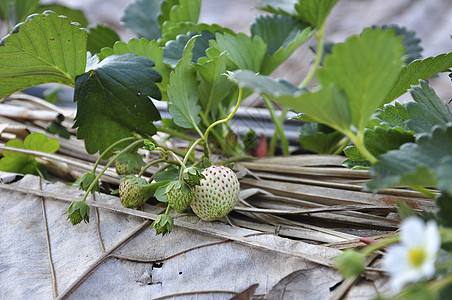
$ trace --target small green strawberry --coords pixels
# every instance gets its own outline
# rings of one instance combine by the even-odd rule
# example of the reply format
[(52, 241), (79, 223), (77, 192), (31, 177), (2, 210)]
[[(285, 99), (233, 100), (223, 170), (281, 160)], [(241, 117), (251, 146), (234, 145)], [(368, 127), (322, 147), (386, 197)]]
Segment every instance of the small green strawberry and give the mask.
[(202, 173), (206, 178), (200, 181), (200, 185), (196, 186), (194, 190), (194, 198), (191, 203), (190, 206), (197, 216), (206, 221), (211, 221), (220, 219), (231, 211), (232, 211), (238, 200), (240, 190), (240, 186), (236, 174), (230, 169), (224, 166), (213, 165), (205, 169)]
[(140, 154), (139, 154), (135, 152), (133, 153), (124, 153), (119, 156), (115, 162), (115, 166), (117, 174), (120, 175), (127, 175), (138, 174), (141, 170), (141, 169), (145, 164)]
[(119, 186), (119, 193), (121, 202), (124, 207), (129, 208), (134, 207), (138, 207), (144, 204), (148, 198), (146, 193), (143, 188), (143, 186), (148, 185), (147, 181), (143, 178), (139, 177), (129, 177), (122, 180)]
[(174, 221), (172, 217), (166, 214), (161, 214), (159, 215), (158, 215), (155, 221), (151, 224), (151, 228), (155, 228), (156, 230), (156, 235), (162, 234), (163, 237), (167, 233), (171, 232), (174, 226)]
[(71, 203), (66, 212), (67, 214), (68, 212), (68, 218), (66, 219), (69, 219), (73, 225), (79, 224), (81, 221), (85, 221), (85, 223), (89, 223), (89, 214), (90, 208), (85, 202), (81, 201), (77, 201)]
[(198, 168), (194, 167), (189, 167), (183, 170), (183, 180), (189, 185), (193, 187), (200, 184), (200, 180), (205, 178), (204, 176)]
[(168, 203), (176, 212), (181, 213), (185, 210), (192, 200), (193, 198), (193, 194), (192, 189), (183, 181), (177, 180), (173, 181), (167, 186), (165, 194)]

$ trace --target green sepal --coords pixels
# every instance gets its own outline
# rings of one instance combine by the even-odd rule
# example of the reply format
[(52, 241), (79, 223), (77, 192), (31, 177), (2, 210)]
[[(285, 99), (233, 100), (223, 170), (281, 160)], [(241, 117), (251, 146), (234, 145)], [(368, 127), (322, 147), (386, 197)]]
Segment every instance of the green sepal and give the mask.
[[(80, 190), (87, 191), (89, 187), (92, 183), (95, 180), (96, 176), (93, 172), (89, 172), (81, 175), (75, 182), (70, 185), (73, 185), (78, 186)], [(98, 181), (96, 181), (96, 182), (91, 190), (91, 193), (93, 193), (100, 190)]]
[(166, 214), (161, 214), (157, 216), (157, 217), (151, 225), (151, 228), (155, 228), (156, 230), (156, 235), (162, 234), (163, 237), (166, 234), (171, 232), (174, 226), (174, 221), (172, 217)]
[(334, 265), (338, 270), (345, 278), (349, 278), (354, 276), (358, 276), (364, 272), (365, 268), (365, 259), (364, 255), (360, 253), (353, 250), (348, 249), (334, 259)]
[(74, 226), (75, 225), (76, 225), (83, 221), (86, 223), (90, 222), (89, 221), (89, 217), (90, 207), (83, 201), (73, 201), (70, 205), (65, 213), (68, 214), (67, 220), (68, 218)]
[(201, 172), (203, 171), (199, 168), (195, 167), (192, 166), (185, 169), (184, 168), (183, 175), (183, 179), (188, 185), (193, 186), (199, 185), (201, 179), (205, 179), (205, 177)]

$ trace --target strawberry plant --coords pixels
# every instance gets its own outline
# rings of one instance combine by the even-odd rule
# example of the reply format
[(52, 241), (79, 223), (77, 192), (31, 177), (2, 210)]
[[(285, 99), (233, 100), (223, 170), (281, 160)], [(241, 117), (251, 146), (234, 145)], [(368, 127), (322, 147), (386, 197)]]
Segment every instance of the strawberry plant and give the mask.
[[(24, 17), (37, 9), (38, 1), (29, 1), (30, 6), (10, 5), (18, 1), (6, 1), (0, 7), (0, 17), (8, 22), (20, 22), (0, 42), (0, 98), (41, 83), (53, 82), (73, 87), (77, 113), (74, 126), (88, 153), (100, 155), (92, 171), (81, 176), (75, 183), (86, 192), (84, 199), (71, 204), (67, 210), (68, 218), (74, 225), (89, 220), (89, 207), (84, 203), (88, 194), (99, 190), (99, 179), (113, 163), (121, 175), (137, 174), (123, 178), (118, 190), (121, 202), (127, 208), (141, 207), (151, 196), (167, 204), (166, 211), (158, 216), (151, 226), (159, 234), (167, 234), (174, 228), (174, 222), (169, 213), (172, 207), (179, 214), (191, 208), (202, 220), (217, 220), (231, 211), (238, 200), (239, 183), (235, 173), (229, 168), (210, 161), (212, 151), (234, 157), (253, 152), (268, 153), (256, 143), (257, 136), (251, 132), (241, 140), (230, 128), (229, 123), (244, 98), (255, 92), (260, 94), (275, 123), (276, 131), (270, 152), (274, 149), (275, 138), (280, 138), (284, 156), (290, 154), (281, 119), (275, 112), (274, 102), (300, 114), (297, 118), (310, 124), (303, 126), (299, 140), (307, 149), (321, 153), (346, 153), (344, 165), (351, 168), (368, 169), (373, 177), (364, 188), (373, 192), (392, 186), (409, 186), (436, 200), (438, 210), (430, 214), (417, 214), (426, 219), (432, 219), (444, 228), (451, 227), (452, 197), (451, 178), (452, 158), (452, 118), (447, 107), (428, 84), (427, 80), (439, 72), (449, 72), (452, 65), (452, 52), (420, 60), (419, 40), (412, 31), (396, 26), (367, 27), (361, 33), (334, 45), (324, 41), (325, 21), (338, 0), (262, 0), (258, 7), (269, 14), (257, 18), (250, 28), (251, 34), (237, 33), (216, 24), (198, 24), (201, 0), (136, 0), (126, 10), (121, 21), (138, 36), (126, 42), (121, 41), (114, 31), (106, 27), (89, 28), (86, 24), (75, 23), (77, 16), (63, 16), (48, 10)], [(306, 77), (298, 85), (270, 77), (271, 73), (312, 36), (316, 39), (315, 59)], [(34, 158), (5, 151), (0, 166), (4, 171), (41, 172), (40, 166)], [(152, 139), (158, 131), (188, 141), (188, 149), (167, 149)], [(379, 244), (356, 256), (350, 253), (338, 260), (342, 267), (351, 261), (356, 269), (348, 275), (362, 272), (362, 258), (387, 244)], [(166, 101), (171, 118), (162, 120), (155, 101)], [(26, 139), (23, 145), (16, 140), (9, 146), (46, 151), (56, 151), (55, 147), (33, 148)], [(159, 154), (159, 158), (146, 163), (139, 153), (140, 149)], [(413, 103), (401, 104), (392, 101), (409, 91), (413, 99)], [(148, 181), (142, 175), (150, 166), (163, 165)], [(100, 173), (96, 171), (101, 159), (110, 159)], [(204, 150), (201, 158), (194, 156), (196, 147)]]

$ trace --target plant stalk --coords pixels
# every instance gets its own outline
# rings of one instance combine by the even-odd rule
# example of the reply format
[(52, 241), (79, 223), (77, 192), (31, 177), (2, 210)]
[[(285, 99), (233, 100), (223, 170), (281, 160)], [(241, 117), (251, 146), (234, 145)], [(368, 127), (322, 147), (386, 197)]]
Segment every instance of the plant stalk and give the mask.
[(325, 21), (320, 27), (318, 31), (315, 35), (316, 38), (318, 42), (315, 61), (309, 72), (305, 78), (301, 83), (299, 86), (300, 89), (306, 87), (310, 82), (316, 74), (317, 70), (320, 65), (323, 54), (323, 37), (324, 35)]
[(105, 166), (102, 170), (96, 177), (92, 182), (88, 188), (83, 199), (82, 198), (82, 202), (86, 202), (85, 201), (88, 195), (100, 178), (105, 172), (112, 163), (122, 154), (133, 148), (141, 143), (145, 142), (144, 141), (144, 139), (140, 139), (131, 144), (115, 155)]
[(269, 152), (270, 156), (273, 156), (275, 151), (276, 146), (277, 136), (279, 135), (280, 138), (284, 156), (288, 156), (290, 155), (287, 138), (284, 132), (283, 125), (283, 121), (287, 112), (287, 110), (285, 107), (282, 113), (281, 120), (277, 115), (275, 110), (270, 99), (266, 95), (262, 95), (263, 100), (269, 111), (276, 128), (270, 144), (270, 150)]

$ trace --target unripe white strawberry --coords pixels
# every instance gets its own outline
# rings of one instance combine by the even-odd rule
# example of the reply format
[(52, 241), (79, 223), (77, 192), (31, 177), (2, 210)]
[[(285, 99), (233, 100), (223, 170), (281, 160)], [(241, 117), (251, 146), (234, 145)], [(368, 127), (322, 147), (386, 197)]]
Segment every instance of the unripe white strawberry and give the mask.
[(190, 204), (191, 207), (197, 216), (206, 221), (210, 221), (217, 220), (228, 214), (235, 206), (238, 200), (240, 190), (240, 186), (236, 174), (228, 167), (214, 165), (207, 168), (202, 172), (205, 178), (200, 180), (200, 184), (195, 187), (194, 192), (194, 198)]

